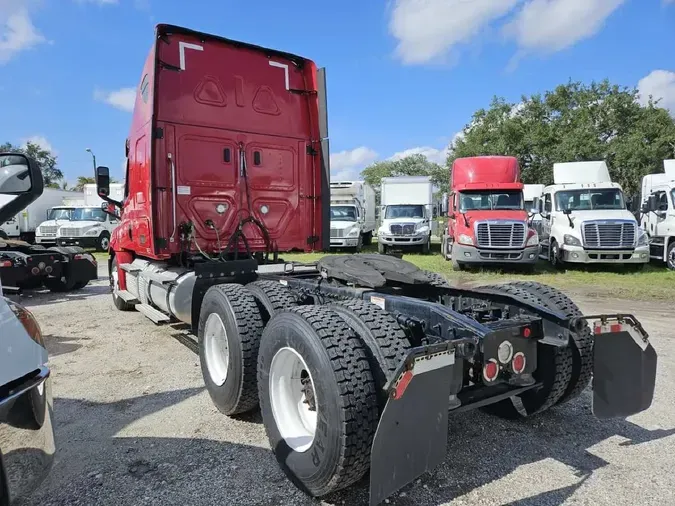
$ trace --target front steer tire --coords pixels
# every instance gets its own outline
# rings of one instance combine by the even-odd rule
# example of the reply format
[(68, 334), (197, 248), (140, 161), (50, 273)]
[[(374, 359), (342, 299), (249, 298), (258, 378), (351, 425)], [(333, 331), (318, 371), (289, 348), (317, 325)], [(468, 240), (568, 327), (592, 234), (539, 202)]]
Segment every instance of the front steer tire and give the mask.
[[(322, 306), (300, 306), (276, 314), (264, 331), (258, 357), (258, 383), (260, 404), (264, 426), (272, 449), (282, 470), (295, 485), (309, 495), (319, 497), (346, 487), (358, 481), (368, 471), (371, 447), (378, 421), (377, 397), (365, 347), (355, 333), (332, 311)], [(298, 451), (292, 448), (297, 438), (284, 439), (275, 415), (290, 416), (294, 402), (283, 403), (281, 394), (272, 398), (271, 377), (279, 366), (273, 361), (289, 351), (302, 358), (308, 370), (306, 378), (310, 378), (316, 397), (316, 427), (314, 435), (304, 450)]]
[(198, 340), (201, 369), (207, 391), (217, 409), (228, 416), (244, 413), (255, 408), (258, 403), (256, 378), (257, 356), (264, 324), (259, 308), (253, 296), (244, 286), (235, 284), (222, 284), (210, 287), (204, 296), (199, 317), (198, 332)]

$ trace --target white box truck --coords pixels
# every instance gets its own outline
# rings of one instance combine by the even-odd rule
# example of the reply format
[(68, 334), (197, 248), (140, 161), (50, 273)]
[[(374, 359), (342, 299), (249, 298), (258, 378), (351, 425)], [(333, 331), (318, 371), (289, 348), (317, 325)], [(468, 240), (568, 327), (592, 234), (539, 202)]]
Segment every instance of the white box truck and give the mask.
[(47, 246), (56, 245), (56, 236), (58, 228), (70, 220), (71, 213), (74, 208), (84, 205), (84, 196), (83, 192), (74, 192), (74, 198), (63, 198), (61, 206), (56, 206), (48, 210), (47, 220), (39, 224), (35, 233), (35, 243), (40, 245)]
[(639, 269), (649, 261), (649, 248), (647, 236), (627, 207), (621, 185), (611, 181), (607, 166), (604, 161), (554, 163), (554, 184), (544, 188), (542, 198), (537, 204), (542, 217), (540, 239), (540, 257), (547, 260), (555, 267), (561, 267), (566, 263), (597, 264), (624, 264)]
[[(0, 236), (5, 235), (7, 238), (18, 239), (31, 243), (35, 242), (36, 232), (39, 225), (48, 218), (49, 210), (54, 207), (63, 204), (64, 199), (71, 199), (83, 194), (59, 189), (45, 188), (41, 196), (8, 221), (0, 225)], [(0, 205), (5, 204), (13, 199), (13, 196), (3, 195), (0, 198)]]
[(669, 269), (675, 270), (675, 160), (664, 160), (664, 173), (649, 174), (643, 177), (641, 192), (641, 225), (649, 237), (650, 255), (651, 259), (665, 262)]
[[(95, 184), (86, 184), (84, 188), (84, 205), (74, 208), (70, 216), (69, 222), (60, 226), (57, 231), (56, 240), (58, 246), (79, 246), (85, 248), (94, 248), (98, 251), (107, 251), (108, 249), (113, 229), (118, 225), (119, 219), (115, 218), (104, 211), (101, 206), (105, 203), (97, 194)], [(110, 198), (120, 201), (124, 201), (124, 184), (120, 183), (110, 184)]]
[(330, 183), (331, 201), (330, 244), (331, 248), (353, 248), (357, 251), (361, 250), (362, 246), (371, 244), (376, 225), (375, 214), (375, 193), (372, 187), (363, 181), (336, 181)]
[(385, 253), (392, 249), (411, 249), (415, 247), (421, 247), (424, 253), (430, 252), (431, 235), (436, 232), (438, 225), (433, 218), (433, 187), (430, 176), (401, 176), (383, 178), (381, 182), (381, 225), (378, 230), (378, 252)]

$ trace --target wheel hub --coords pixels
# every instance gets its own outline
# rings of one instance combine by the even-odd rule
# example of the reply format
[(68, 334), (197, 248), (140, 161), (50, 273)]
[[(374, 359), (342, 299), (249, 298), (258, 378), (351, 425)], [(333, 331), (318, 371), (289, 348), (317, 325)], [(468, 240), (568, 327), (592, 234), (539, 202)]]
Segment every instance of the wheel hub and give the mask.
[(270, 365), (269, 382), (270, 405), (276, 425), (281, 436), (289, 447), (297, 452), (306, 452), (313, 443), (316, 430), (319, 405), (311, 374), (303, 357), (294, 349), (286, 347), (280, 349), (274, 356)]
[(227, 379), (229, 363), (229, 349), (226, 329), (220, 317), (217, 313), (211, 313), (207, 319), (204, 328), (204, 344), (206, 365), (211, 381), (218, 386), (222, 386)]

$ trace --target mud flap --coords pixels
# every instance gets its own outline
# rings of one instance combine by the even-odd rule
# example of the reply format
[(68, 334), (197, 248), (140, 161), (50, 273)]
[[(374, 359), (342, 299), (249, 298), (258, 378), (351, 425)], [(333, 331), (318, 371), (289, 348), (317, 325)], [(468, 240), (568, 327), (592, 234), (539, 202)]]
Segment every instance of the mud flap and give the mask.
[(461, 388), (461, 375), (454, 374), (454, 367), (462, 368), (460, 360), (455, 367), (455, 352), (447, 348), (444, 352), (415, 357), (412, 351), (407, 360), (407, 367), (402, 369), (390, 389), (390, 396), (380, 418), (371, 451), (370, 488), (370, 506), (378, 505), (389, 496), (421, 475), (435, 468), (445, 459), (447, 446), (449, 398), (452, 392), (457, 389), (453, 378), (457, 376)]
[(653, 399), (656, 375), (657, 357), (655, 350), (647, 340), (646, 335), (641, 335), (627, 324), (595, 326), (593, 384), (593, 402), (592, 411), (595, 416), (602, 419), (629, 416), (645, 410), (650, 407)]

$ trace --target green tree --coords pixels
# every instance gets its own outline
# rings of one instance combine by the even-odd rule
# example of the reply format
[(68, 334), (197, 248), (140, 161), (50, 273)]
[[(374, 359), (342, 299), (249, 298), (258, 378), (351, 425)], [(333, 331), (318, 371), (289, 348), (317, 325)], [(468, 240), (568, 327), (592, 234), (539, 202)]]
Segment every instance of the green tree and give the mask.
[(455, 140), (448, 158), (448, 166), (458, 157), (485, 155), (510, 155), (519, 158), (524, 183), (553, 183), (552, 167), (555, 162), (601, 160), (607, 161), (612, 179), (622, 185), (629, 195), (639, 191), (642, 175), (662, 171), (662, 160), (673, 157), (675, 148), (675, 122), (664, 109), (651, 99), (646, 105), (639, 104), (637, 90), (612, 84), (606, 80), (588, 85), (577, 82), (569, 82), (541, 95), (523, 96), (520, 103), (511, 103), (502, 98), (495, 97), (487, 110), (481, 109), (475, 112), (470, 123), (463, 128), (463, 136)]
[(41, 170), (44, 181), (44, 186), (48, 188), (60, 188), (60, 183), (63, 178), (63, 173), (57, 166), (57, 157), (48, 150), (43, 148), (39, 145), (28, 141), (25, 146), (21, 147), (15, 146), (8, 142), (0, 145), (0, 151), (14, 151), (23, 153), (33, 158), (37, 163)]
[(93, 184), (96, 182), (94, 177), (83, 176), (78, 176), (76, 185), (73, 187), (73, 191), (77, 191), (82, 192), (84, 189), (84, 185), (89, 184)]
[(433, 184), (438, 187), (441, 192), (447, 191), (449, 177), (447, 169), (436, 163), (429, 161), (423, 154), (415, 154), (396, 160), (389, 160), (376, 162), (365, 168), (361, 173), (364, 181), (370, 185), (379, 193), (382, 178), (386, 177), (407, 176), (430, 176)]

